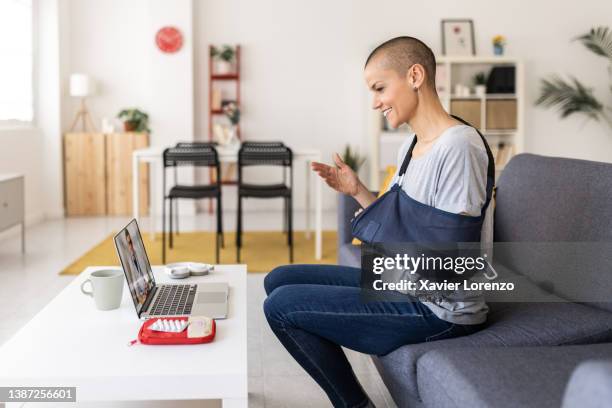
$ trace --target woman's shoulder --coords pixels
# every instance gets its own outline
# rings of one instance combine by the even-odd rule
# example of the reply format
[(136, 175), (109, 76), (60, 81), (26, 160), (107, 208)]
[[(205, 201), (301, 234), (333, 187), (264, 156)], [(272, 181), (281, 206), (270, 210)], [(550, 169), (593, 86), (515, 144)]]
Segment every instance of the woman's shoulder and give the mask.
[(486, 154), (486, 150), (482, 139), (478, 133), (473, 127), (465, 125), (458, 125), (450, 128), (445, 132), (444, 137), (441, 137), (439, 141), (441, 147), (445, 148), (445, 150), (449, 150), (457, 152), (480, 151)]
[(397, 161), (400, 163), (402, 162), (410, 147), (413, 141), (415, 136), (415, 132), (410, 132), (405, 138), (400, 147), (398, 153)]

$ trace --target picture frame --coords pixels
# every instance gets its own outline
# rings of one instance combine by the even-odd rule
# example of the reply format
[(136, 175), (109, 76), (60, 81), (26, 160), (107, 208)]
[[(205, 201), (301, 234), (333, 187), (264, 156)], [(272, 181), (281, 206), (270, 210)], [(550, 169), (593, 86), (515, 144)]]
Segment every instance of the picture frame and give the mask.
[(469, 19), (443, 19), (441, 23), (442, 49), (442, 55), (449, 56), (472, 56), (476, 55), (474, 29), (473, 20)]

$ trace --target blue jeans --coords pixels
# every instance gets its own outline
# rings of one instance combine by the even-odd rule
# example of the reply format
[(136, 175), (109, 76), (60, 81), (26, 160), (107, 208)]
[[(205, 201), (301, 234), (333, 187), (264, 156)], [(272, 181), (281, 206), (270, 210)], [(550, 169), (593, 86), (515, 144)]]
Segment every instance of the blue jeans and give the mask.
[(384, 355), (404, 345), (448, 338), (472, 333), (480, 327), (454, 324), (440, 319), (426, 306), (418, 301), (390, 301), (362, 302), (360, 295), (360, 268), (333, 265), (289, 265), (276, 268), (266, 276), (264, 283), (268, 296), (264, 303), (264, 313), (272, 330), (290, 354), (326, 392), (334, 407), (365, 407), (370, 401), (359, 383), (343, 351), (341, 346), (366, 354)]

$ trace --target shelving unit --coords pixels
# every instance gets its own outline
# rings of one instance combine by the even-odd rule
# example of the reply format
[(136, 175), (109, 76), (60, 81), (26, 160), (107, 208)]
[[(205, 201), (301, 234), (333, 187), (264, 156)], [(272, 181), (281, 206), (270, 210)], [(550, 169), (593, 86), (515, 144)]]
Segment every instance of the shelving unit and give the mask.
[[(213, 98), (213, 94), (216, 90), (220, 91), (224, 90), (217, 86), (219, 82), (232, 82), (235, 87), (235, 99), (231, 99), (239, 108), (241, 106), (240, 83), (241, 79), (240, 75), (241, 55), (240, 44), (235, 47), (235, 73), (228, 73), (218, 74), (215, 70), (214, 58), (211, 56), (213, 45), (209, 45), (209, 113), (209, 140), (213, 141), (213, 127), (216, 117), (225, 115), (222, 109), (214, 109)], [(237, 135), (240, 140), (240, 125), (238, 122), (237, 129)], [(229, 99), (224, 99), (222, 94), (221, 100), (222, 102)]]
[[(524, 78), (523, 63), (518, 59), (506, 57), (491, 56), (487, 57), (437, 57), (437, 68), (436, 83), (438, 94), (443, 105), (447, 111), (460, 117), (477, 127), (487, 139), (496, 159), (496, 168), (498, 176), (505, 164), (514, 155), (524, 151)], [(381, 178), (387, 166), (396, 165), (397, 153), (405, 138), (411, 134), (409, 127), (404, 126), (397, 130), (388, 129), (380, 112), (374, 112), (371, 118), (371, 162), (370, 183), (372, 188), (379, 186)], [(454, 95), (455, 85), (460, 84), (473, 88), (472, 79), (477, 72), (485, 72), (487, 78), (493, 67), (510, 66), (514, 67), (514, 79), (515, 89), (513, 93), (490, 93), (479, 97), (472, 91), (469, 96)]]
[[(227, 120), (222, 108), (224, 102), (235, 102), (239, 109), (241, 109), (241, 94), (240, 90), (241, 76), (241, 50), (240, 45), (235, 45), (235, 57), (234, 72), (226, 73), (217, 73), (215, 67), (214, 59), (211, 55), (212, 53), (213, 45), (209, 45), (209, 121), (208, 119), (209, 129), (208, 135), (210, 141), (214, 141), (213, 125)], [(221, 109), (214, 106), (214, 92), (220, 92)], [(231, 174), (232, 170), (228, 166), (234, 166), (230, 164), (222, 168), (222, 174)], [(240, 121), (236, 127), (236, 134), (239, 140), (241, 140)], [(228, 179), (224, 179), (222, 184), (235, 184), (234, 180)], [(229, 91), (229, 88), (234, 88), (229, 96), (223, 93)], [(210, 180), (214, 181), (214, 175), (211, 169), (210, 174)], [(228, 83), (230, 86), (223, 86)]]

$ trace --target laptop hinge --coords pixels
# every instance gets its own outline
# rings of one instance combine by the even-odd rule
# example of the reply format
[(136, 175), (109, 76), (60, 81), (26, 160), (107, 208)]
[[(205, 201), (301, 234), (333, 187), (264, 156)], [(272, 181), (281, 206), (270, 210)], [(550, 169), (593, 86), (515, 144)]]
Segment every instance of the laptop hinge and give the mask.
[(158, 287), (154, 286), (152, 291), (151, 291), (147, 297), (143, 306), (140, 311), (139, 318), (142, 316), (143, 312), (148, 311), (150, 305), (153, 300), (158, 289)]

